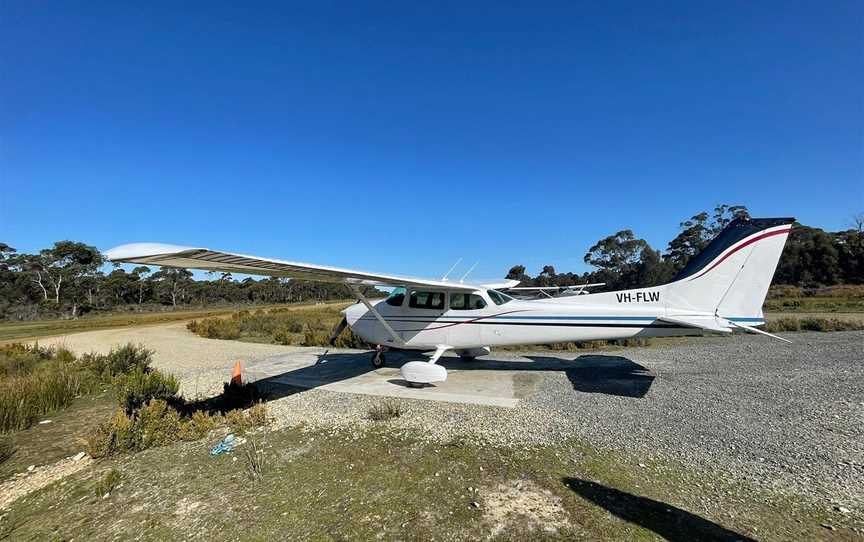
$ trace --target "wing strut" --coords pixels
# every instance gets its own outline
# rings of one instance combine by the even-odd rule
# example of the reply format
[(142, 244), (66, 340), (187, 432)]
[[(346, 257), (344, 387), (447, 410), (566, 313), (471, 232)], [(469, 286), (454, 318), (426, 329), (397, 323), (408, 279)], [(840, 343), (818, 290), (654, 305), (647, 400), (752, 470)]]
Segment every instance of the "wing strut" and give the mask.
[(348, 284), (349, 288), (356, 294), (361, 301), (382, 325), (388, 333), (394, 340), (397, 344), (401, 345), (405, 344), (401, 337), (397, 334), (389, 324), (371, 304), (363, 294), (359, 287), (353, 284)]

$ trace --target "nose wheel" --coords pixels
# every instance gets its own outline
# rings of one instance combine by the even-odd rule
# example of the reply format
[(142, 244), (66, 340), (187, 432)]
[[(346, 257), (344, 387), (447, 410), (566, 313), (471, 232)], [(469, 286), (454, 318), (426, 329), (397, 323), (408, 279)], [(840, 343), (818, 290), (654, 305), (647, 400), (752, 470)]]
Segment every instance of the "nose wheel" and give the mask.
[(376, 369), (384, 367), (386, 361), (385, 356), (382, 350), (377, 350), (373, 352), (371, 359), (372, 366)]

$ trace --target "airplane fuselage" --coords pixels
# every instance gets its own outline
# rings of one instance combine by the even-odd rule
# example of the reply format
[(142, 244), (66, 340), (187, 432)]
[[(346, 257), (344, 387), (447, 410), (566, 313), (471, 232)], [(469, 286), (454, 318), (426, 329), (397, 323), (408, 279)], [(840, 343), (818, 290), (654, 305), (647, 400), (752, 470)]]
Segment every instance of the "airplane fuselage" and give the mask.
[[(664, 286), (650, 288), (539, 300), (519, 300), (502, 296), (493, 290), (480, 290), (472, 294), (481, 297), (482, 301), (474, 300), (481, 308), (464, 308), (464, 303), (454, 303), (450, 296), (465, 296), (458, 293), (442, 291), (433, 293), (442, 296), (433, 302), (417, 303), (418, 299), (411, 289), (394, 302), (394, 297), (370, 303), (404, 343), (400, 344), (362, 302), (345, 309), (346, 319), (353, 332), (370, 343), (406, 349), (429, 350), (443, 344), (460, 351), (486, 347), (583, 341), (701, 334), (700, 330), (658, 319), (667, 315)], [(754, 318), (740, 318), (755, 323)]]

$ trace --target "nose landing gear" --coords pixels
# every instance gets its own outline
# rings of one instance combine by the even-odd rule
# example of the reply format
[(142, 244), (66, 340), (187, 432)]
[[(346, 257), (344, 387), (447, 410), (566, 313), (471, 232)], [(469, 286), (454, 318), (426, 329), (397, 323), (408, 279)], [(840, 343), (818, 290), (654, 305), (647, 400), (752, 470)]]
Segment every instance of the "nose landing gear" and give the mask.
[(376, 370), (385, 366), (386, 360), (384, 353), (384, 347), (378, 346), (372, 354), (371, 361), (372, 365)]

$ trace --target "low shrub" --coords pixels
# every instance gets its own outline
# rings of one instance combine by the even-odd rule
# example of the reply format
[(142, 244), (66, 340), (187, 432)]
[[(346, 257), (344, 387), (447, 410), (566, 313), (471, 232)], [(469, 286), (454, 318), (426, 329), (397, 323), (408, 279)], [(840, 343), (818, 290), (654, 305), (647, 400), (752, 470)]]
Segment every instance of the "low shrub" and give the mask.
[(797, 318), (787, 317), (769, 321), (760, 329), (772, 333), (787, 331), (800, 331), (800, 320)]
[(146, 348), (142, 345), (128, 344), (112, 348), (107, 355), (92, 353), (84, 354), (79, 361), (82, 366), (102, 377), (108, 379), (137, 370), (145, 371), (149, 369), (152, 359), (153, 351)]
[(205, 338), (224, 339), (232, 340), (240, 337), (240, 326), (239, 319), (236, 314), (234, 317), (226, 319), (218, 318), (210, 318), (199, 321), (193, 320), (187, 324), (187, 329), (200, 336)]
[(170, 406), (166, 401), (159, 399), (153, 399), (140, 409), (137, 419), (137, 429), (140, 433), (140, 448), (142, 449), (169, 444), (180, 439), (181, 420), (179, 412)]
[(164, 374), (157, 370), (146, 370), (137, 367), (131, 372), (117, 378), (115, 382), (115, 394), (120, 404), (128, 414), (155, 399), (168, 400), (175, 398), (179, 390), (179, 383), (173, 375)]
[(395, 401), (383, 401), (385, 402), (375, 404), (368, 409), (367, 414), (370, 419), (374, 421), (385, 421), (400, 417), (403, 412), (401, 405)]
[(266, 405), (263, 403), (258, 403), (247, 409), (235, 409), (228, 412), (225, 416), (225, 421), (232, 431), (238, 434), (243, 434), (252, 429), (269, 424)]
[(88, 439), (87, 452), (95, 458), (140, 451), (151, 447), (165, 445), (180, 441), (194, 441), (206, 436), (210, 431), (227, 425), (235, 433), (242, 434), (253, 428), (265, 425), (269, 422), (266, 405), (259, 403), (248, 409), (233, 409), (225, 415), (198, 410), (189, 416), (183, 416), (180, 410), (169, 402), (158, 399), (154, 399), (135, 412), (128, 414), (123, 410), (119, 410), (107, 421), (99, 426)]
[(140, 428), (133, 417), (129, 416), (122, 410), (118, 410), (110, 419), (101, 424), (97, 428), (87, 439), (87, 451), (93, 458), (99, 458), (120, 453), (141, 450), (141, 439)]
[[(311, 346), (329, 346), (331, 331), (342, 318), (341, 307), (335, 306), (315, 306), (300, 308), (285, 307), (267, 310), (258, 310), (253, 313), (246, 311), (240, 311), (226, 319), (213, 318), (190, 322), (186, 328), (204, 338), (233, 339), (247, 337), (258, 340), (264, 339), (277, 344)], [(350, 348), (365, 349), (371, 346), (353, 333), (347, 328), (336, 340), (334, 345), (341, 348)]]
[(211, 430), (215, 429), (224, 423), (222, 416), (217, 414), (213, 415), (205, 411), (196, 411), (191, 417), (181, 422), (181, 426), (178, 435), (179, 439), (185, 441), (193, 441), (202, 438), (208, 434)]

